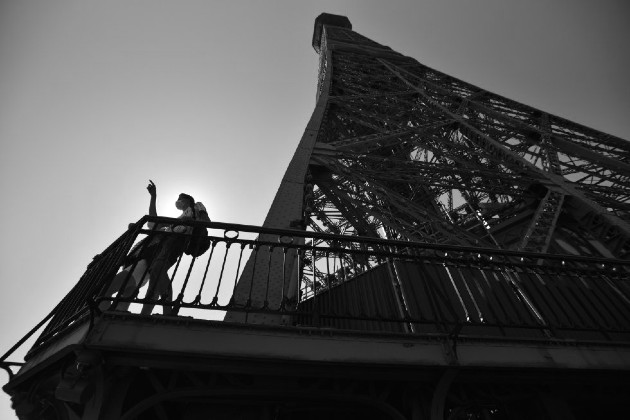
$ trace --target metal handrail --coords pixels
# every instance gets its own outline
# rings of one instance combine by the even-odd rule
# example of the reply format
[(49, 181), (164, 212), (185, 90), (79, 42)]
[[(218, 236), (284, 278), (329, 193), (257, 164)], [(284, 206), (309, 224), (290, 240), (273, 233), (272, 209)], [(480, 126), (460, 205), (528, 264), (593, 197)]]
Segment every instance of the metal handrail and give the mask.
[[(269, 228), (256, 226), (217, 222), (190, 221), (185, 224), (192, 226), (197, 225), (212, 228), (230, 230), (242, 230), (262, 234), (268, 234), (282, 236), (298, 236), (330, 241), (334, 240), (388, 246), (408, 247), (418, 249), (449, 251), (467, 253), (477, 253), (489, 255), (499, 255), (536, 260), (542, 258), (549, 260), (564, 261), (576, 261), (589, 263), (614, 264), (630, 266), (630, 260), (622, 260), (600, 257), (583, 256), (566, 254), (543, 254), (531, 252), (509, 250), (496, 248), (489, 248), (455, 245), (404, 241), (358, 236), (340, 235), (292, 229)], [(149, 222), (171, 224), (181, 223), (178, 219), (150, 216), (144, 216), (138, 223)]]
[[(110, 304), (113, 310), (132, 304), (162, 307), (171, 314), (205, 318), (209, 312), (283, 315), (293, 325), (414, 333), (448, 332), (465, 325), (464, 332), (501, 337), (596, 338), (613, 342), (630, 342), (630, 261), (582, 256), (541, 254), (497, 249), (421, 243), (214, 222), (188, 221), (164, 217), (144, 216), (93, 260), (80, 280), (51, 313), (48, 322), (29, 355)], [(133, 245), (143, 238), (169, 237), (190, 238), (185, 234), (157, 230), (164, 225), (204, 226), (209, 232), (211, 249), (197, 259), (181, 255), (168, 273), (172, 295), (156, 297), (145, 294), (147, 285), (128, 274), (124, 283), (135, 286), (133, 293), (112, 293), (110, 289)], [(252, 299), (253, 281), (244, 278), (248, 259), (253, 261), (246, 276), (254, 276), (253, 270), (263, 271), (265, 301)], [(271, 271), (272, 259), (277, 259), (282, 266), (281, 274)], [(297, 261), (297, 269), (287, 275), (288, 260)], [(273, 282), (282, 280), (282, 288), (273, 290)], [(290, 282), (296, 290), (289, 291)]]

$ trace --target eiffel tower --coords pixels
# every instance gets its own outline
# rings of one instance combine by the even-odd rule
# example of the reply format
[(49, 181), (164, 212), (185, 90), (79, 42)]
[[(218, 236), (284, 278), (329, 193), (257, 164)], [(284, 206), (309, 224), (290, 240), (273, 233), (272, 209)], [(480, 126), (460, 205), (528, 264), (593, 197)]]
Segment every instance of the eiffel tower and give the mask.
[[(127, 273), (118, 294), (108, 293), (134, 243), (158, 237), (154, 226), (182, 223), (173, 219), (145, 216), (92, 261), (80, 281), (46, 318), (0, 359), (11, 377), (6, 387), (20, 419), (304, 419), (579, 419), (620, 417), (626, 413), (630, 366), (630, 143), (500, 96), (427, 67), (357, 33), (346, 17), (322, 13), (315, 21), (312, 44), (320, 59), (315, 108), (262, 227), (218, 223), (186, 222), (209, 230), (210, 249), (200, 257), (181, 256), (168, 273), (173, 295), (152, 298), (139, 281), (130, 295), (123, 291), (135, 276)], [(5, 362), (9, 354), (42, 328), (24, 363)], [(165, 314), (141, 315), (132, 304), (162, 307)]]
[[(540, 253), (568, 254), (623, 259), (630, 258), (630, 142), (588, 128), (500, 96), (436, 71), (354, 32), (347, 17), (323, 14), (316, 20), (312, 45), (320, 57), (316, 108), (280, 186), (263, 226), (276, 228), (303, 227), (316, 232), (438, 244), (494, 248)], [(244, 280), (236, 293), (242, 300), (252, 296), (263, 302), (267, 285), (262, 278), (252, 285)], [(263, 258), (253, 270), (262, 273)], [(242, 313), (228, 319), (243, 319)], [(271, 321), (263, 315), (260, 322)]]

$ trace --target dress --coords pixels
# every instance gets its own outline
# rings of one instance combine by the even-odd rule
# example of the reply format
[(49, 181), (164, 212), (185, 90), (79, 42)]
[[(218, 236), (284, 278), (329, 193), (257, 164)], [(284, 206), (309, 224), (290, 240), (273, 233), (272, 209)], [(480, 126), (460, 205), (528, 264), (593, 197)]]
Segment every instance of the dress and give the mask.
[[(155, 265), (154, 263), (166, 264), (166, 269), (170, 268), (184, 251), (187, 240), (185, 236), (167, 234), (168, 232), (183, 233), (190, 233), (191, 228), (183, 225), (166, 225), (159, 228), (151, 233), (136, 244), (129, 253), (124, 262), (124, 266), (130, 266), (135, 263), (142, 260), (146, 260), (150, 265), (149, 272), (152, 272), (151, 267)], [(186, 220), (194, 220), (192, 208), (187, 208), (177, 219)]]
[[(106, 296), (111, 296), (118, 292), (122, 297), (134, 297), (142, 286), (149, 282), (149, 286), (144, 299), (156, 299), (160, 297), (167, 302), (172, 300), (171, 280), (168, 275), (168, 269), (173, 266), (184, 252), (189, 241), (189, 237), (180, 234), (192, 234), (192, 228), (184, 225), (172, 224), (174, 225), (158, 225), (144, 238), (135, 244), (123, 261), (124, 270), (116, 275), (109, 286)], [(194, 220), (195, 213), (192, 208), (188, 208), (177, 218), (183, 220)], [(150, 314), (154, 303), (144, 303), (141, 313), (146, 315)], [(118, 310), (127, 310), (130, 302), (120, 302), (115, 305)], [(104, 301), (98, 306), (103, 310), (111, 309), (109, 301)], [(173, 309), (163, 304), (163, 313), (168, 314)], [(131, 271), (131, 282), (129, 275)]]
[[(150, 262), (149, 270), (151, 278), (157, 278), (177, 262), (178, 258), (183, 254), (188, 240), (187, 236), (162, 233), (163, 234), (159, 234), (158, 245), (156, 248), (152, 249), (151, 243), (149, 246), (151, 259), (147, 260)], [(190, 233), (191, 228), (183, 225), (175, 225), (162, 228), (162, 232), (186, 233)], [(188, 208), (177, 218), (183, 220), (194, 220), (192, 208)]]

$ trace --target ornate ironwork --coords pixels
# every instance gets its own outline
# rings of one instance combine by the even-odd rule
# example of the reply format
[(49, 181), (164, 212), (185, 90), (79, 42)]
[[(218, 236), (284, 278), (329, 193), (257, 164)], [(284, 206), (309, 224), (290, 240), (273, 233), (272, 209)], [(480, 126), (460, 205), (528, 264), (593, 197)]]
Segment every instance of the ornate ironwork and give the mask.
[[(81, 279), (52, 312), (0, 359), (10, 378), (14, 406), (23, 418), (200, 418), (210, 411), (219, 417), (314, 418), (318, 409), (332, 419), (377, 417), (381, 418), (567, 418), (578, 412), (586, 417), (617, 417), (627, 389), (625, 378), (589, 371), (576, 382), (568, 369), (554, 386), (527, 376), (527, 361), (488, 376), (488, 365), (457, 367), (465, 341), (519, 349), (525, 343), (546, 351), (558, 345), (588, 352), (584, 360), (604, 351), (621, 357), (615, 366), (623, 366), (630, 335), (630, 143), (502, 97), (429, 68), (353, 31), (347, 18), (323, 14), (316, 20), (313, 45), (320, 57), (315, 110), (284, 177), (263, 227), (197, 222), (145, 216), (92, 261)], [(301, 360), (282, 361), (271, 369), (268, 360), (248, 360), (251, 369), (242, 369), (243, 354), (190, 354), (191, 360), (182, 359), (179, 347), (142, 354), (154, 341), (142, 341), (135, 347), (112, 349), (112, 336), (133, 324), (136, 333), (160, 318), (143, 317), (153, 311), (162, 312), (168, 326), (193, 322), (216, 328), (256, 329), (247, 323), (267, 324), (256, 331), (278, 332), (275, 343), (287, 343), (281, 335), (333, 334), (364, 337), (395, 337), (404, 348), (433, 341), (445, 351), (443, 361), (402, 362), (393, 370), (389, 360), (358, 375), (349, 365), (307, 355)], [(181, 254), (162, 279), (149, 279), (151, 261), (130, 258), (138, 248), (173, 237), (189, 241), (187, 235), (155, 229), (172, 224), (206, 226), (212, 244), (205, 254), (195, 258)], [(7, 357), (45, 324), (26, 359), (25, 374), (14, 375)], [(98, 336), (109, 327), (117, 330), (99, 347)], [(599, 389), (585, 388), (595, 377)], [(612, 369), (602, 359), (597, 368)], [(160, 296), (152, 291), (160, 281)], [(479, 350), (467, 346), (468, 356)], [(398, 357), (399, 346), (388, 355)]]
[[(614, 259), (556, 255), (456, 245), (435, 244), (217, 223), (190, 222), (206, 226), (210, 230), (211, 248), (199, 258), (181, 255), (169, 272), (171, 294), (157, 298), (149, 293), (147, 282), (131, 275), (131, 271), (120, 271), (133, 242), (146, 244), (156, 232), (142, 227), (148, 221), (161, 225), (183, 222), (173, 219), (146, 216), (95, 259), (79, 282), (54, 311), (50, 321), (32, 349), (32, 353), (103, 310), (128, 310), (139, 313), (142, 304), (166, 314), (205, 319), (221, 319), (225, 313), (239, 313), (246, 323), (251, 316), (263, 314), (280, 318), (285, 325), (418, 334), (448, 334), (457, 329), (462, 333), (508, 340), (524, 338), (536, 340), (567, 339), (621, 343), (630, 340), (630, 262)], [(252, 300), (253, 282), (249, 281), (249, 293), (240, 299), (233, 292), (243, 281), (244, 274), (265, 280), (262, 301)], [(247, 273), (243, 261), (253, 259), (260, 271)], [(115, 291), (110, 287), (115, 277), (126, 275), (125, 282)], [(299, 270), (289, 270), (292, 260), (298, 261)], [(274, 260), (282, 261), (281, 269), (271, 266)], [(183, 235), (171, 232), (160, 235)]]
[(304, 223), (314, 231), (437, 243), (456, 244), (545, 252), (583, 254), (627, 259), (630, 252), (630, 143), (497, 95), (432, 69), (356, 33), (348, 26), (322, 20), (321, 41), (318, 46), (320, 57), (320, 82), (330, 74), (330, 88), (310, 163), (309, 192), (305, 193)]

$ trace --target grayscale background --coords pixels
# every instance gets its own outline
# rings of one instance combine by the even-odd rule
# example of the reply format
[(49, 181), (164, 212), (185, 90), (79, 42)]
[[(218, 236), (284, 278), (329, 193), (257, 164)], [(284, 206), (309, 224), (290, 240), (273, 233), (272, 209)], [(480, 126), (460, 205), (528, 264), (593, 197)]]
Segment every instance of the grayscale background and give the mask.
[[(347, 15), (357, 32), (439, 70), (496, 93), (617, 136), (630, 140), (630, 57), (628, 20), (630, 4), (627, 0), (439, 0), (425, 1), (169, 0), (0, 0), (0, 223), (0, 350), (2, 354), (48, 313), (80, 277), (88, 262), (148, 210), (147, 179), (157, 182), (159, 215), (178, 216), (173, 204), (179, 192), (186, 192), (205, 204), (213, 221), (260, 225), (314, 107), (318, 58), (310, 45), (315, 17), (323, 12)], [(0, 419), (15, 419), (8, 397), (3, 392), (0, 396)], [(7, 375), (2, 371), (0, 385), (6, 383)], [(21, 360), (23, 350), (9, 360)]]

